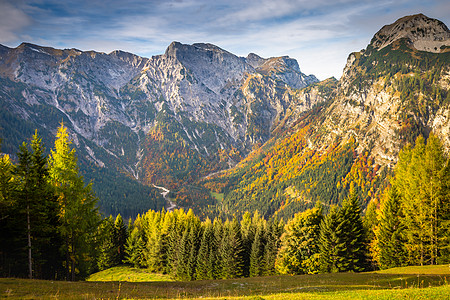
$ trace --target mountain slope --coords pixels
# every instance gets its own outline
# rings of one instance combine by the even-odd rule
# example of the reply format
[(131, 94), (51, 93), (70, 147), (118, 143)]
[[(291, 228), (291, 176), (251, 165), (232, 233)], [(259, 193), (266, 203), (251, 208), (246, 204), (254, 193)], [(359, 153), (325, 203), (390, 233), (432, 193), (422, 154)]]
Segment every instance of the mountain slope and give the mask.
[[(85, 52), (74, 49), (61, 50), (24, 43), (15, 49), (0, 46), (0, 102), (2, 106), (0, 129), (4, 152), (14, 154), (20, 143), (28, 138), (37, 127), (48, 147), (52, 146), (54, 132), (61, 121), (68, 127), (77, 149), (86, 178), (103, 182), (97, 190), (101, 197), (101, 204), (106, 212), (116, 212), (130, 201), (125, 199), (129, 193), (121, 194), (120, 189), (130, 190), (130, 178), (139, 181), (131, 184), (139, 190), (133, 201), (154, 203), (141, 208), (161, 208), (161, 199), (153, 188), (141, 186), (156, 184), (178, 189), (205, 175), (234, 165), (254, 147), (267, 141), (295, 98), (296, 89), (318, 81), (314, 76), (305, 76), (300, 70), (296, 61), (287, 57), (265, 59), (252, 55), (253, 59), (238, 57), (212, 44), (185, 45), (174, 41), (163, 54), (146, 59), (120, 50), (108, 54), (91, 51)], [(112, 195), (105, 190), (115, 185), (119, 177), (123, 185), (116, 194)], [(308, 102), (303, 109), (308, 110), (313, 102)], [(141, 199), (146, 193), (148, 200)]]
[[(450, 44), (449, 31), (443, 23), (420, 15), (403, 18), (379, 31), (365, 50), (350, 55), (342, 77), (337, 84), (323, 82), (302, 90), (305, 96), (315, 89), (322, 91), (323, 101), (313, 110), (305, 112), (298, 119), (298, 114), (288, 115), (284, 122), (293, 126), (285, 126), (280, 137), (275, 141), (271, 141), (227, 173), (215, 178), (209, 178), (201, 184), (215, 192), (224, 193), (224, 199), (220, 205), (226, 214), (258, 209), (265, 215), (289, 216), (296, 212), (313, 206), (316, 201), (321, 201), (326, 206), (341, 202), (347, 194), (350, 185), (354, 184), (357, 192), (365, 205), (378, 194), (386, 183), (386, 175), (396, 163), (399, 151), (407, 143), (413, 143), (418, 135), (427, 136), (432, 131), (441, 138), (446, 148), (450, 149), (449, 131), (450, 127), (450, 53), (445, 49)], [(422, 51), (429, 40), (440, 42), (440, 51)], [(423, 32), (427, 34), (410, 36), (411, 32)]]

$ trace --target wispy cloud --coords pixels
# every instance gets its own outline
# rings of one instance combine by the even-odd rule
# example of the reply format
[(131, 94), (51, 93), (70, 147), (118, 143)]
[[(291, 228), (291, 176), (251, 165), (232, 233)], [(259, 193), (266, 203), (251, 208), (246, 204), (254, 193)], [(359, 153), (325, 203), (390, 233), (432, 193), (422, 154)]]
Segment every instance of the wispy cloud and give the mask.
[(30, 18), (21, 10), (14, 6), (10, 3), (4, 1), (0, 1), (0, 43), (5, 43), (19, 39), (20, 39), (20, 32), (25, 28), (31, 24)]

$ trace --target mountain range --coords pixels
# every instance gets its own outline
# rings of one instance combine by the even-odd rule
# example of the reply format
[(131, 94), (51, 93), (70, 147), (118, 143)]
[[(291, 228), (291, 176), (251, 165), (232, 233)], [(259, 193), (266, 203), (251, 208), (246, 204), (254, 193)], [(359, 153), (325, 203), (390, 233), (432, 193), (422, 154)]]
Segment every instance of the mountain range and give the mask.
[(450, 92), (450, 32), (443, 22), (419, 14), (402, 18), (378, 31), (365, 50), (349, 54), (341, 80), (331, 78), (320, 82), (315, 76), (303, 74), (296, 60), (285, 56), (266, 59), (252, 53), (245, 57), (239, 57), (214, 45), (202, 43), (188, 45), (172, 42), (162, 55), (146, 58), (120, 51), (105, 53), (67, 49), (62, 50), (25, 43), (15, 48), (0, 46), (0, 136), (2, 140), (2, 152), (14, 155), (21, 142), (30, 138), (36, 128), (50, 148), (57, 128), (62, 121), (67, 126), (76, 147), (82, 171), (87, 180), (92, 180), (103, 212), (131, 216), (149, 209), (160, 209), (167, 204), (154, 186), (163, 186), (171, 190), (169, 195), (178, 207), (192, 208), (204, 214), (240, 214), (247, 210), (259, 210), (266, 216), (275, 214), (285, 216), (309, 207), (319, 200), (327, 205), (340, 202), (347, 193), (351, 184), (355, 185), (364, 205), (379, 194), (396, 162), (399, 151), (419, 135), (429, 136), (430, 131), (440, 137), (445, 147), (450, 150)]

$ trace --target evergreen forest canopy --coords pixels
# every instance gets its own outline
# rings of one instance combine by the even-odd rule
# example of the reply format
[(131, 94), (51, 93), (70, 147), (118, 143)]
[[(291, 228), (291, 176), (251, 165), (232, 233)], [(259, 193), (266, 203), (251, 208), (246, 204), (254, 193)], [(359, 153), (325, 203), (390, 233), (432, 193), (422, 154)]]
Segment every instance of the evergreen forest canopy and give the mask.
[(6, 154), (2, 156), (0, 162), (0, 220), (2, 242), (0, 248), (0, 276), (14, 276), (34, 278), (75, 280), (83, 278), (91, 273), (124, 263), (156, 272), (165, 273), (179, 280), (215, 279), (278, 274), (311, 274), (325, 272), (359, 271), (400, 266), (450, 263), (450, 164), (439, 139), (431, 133), (427, 140), (420, 136), (413, 147), (407, 146), (402, 150), (390, 184), (385, 190), (379, 204), (376, 200), (370, 203), (364, 216), (361, 211), (361, 200), (355, 191), (355, 184), (350, 184), (350, 192), (341, 206), (333, 205), (327, 209), (318, 201), (315, 207), (299, 213), (284, 221), (274, 217), (267, 220), (257, 212), (243, 214), (241, 219), (201, 219), (191, 210), (178, 209), (170, 212), (151, 210), (130, 220), (127, 227), (119, 213), (115, 219), (111, 216), (102, 219), (97, 208), (97, 199), (92, 191), (92, 184), (85, 185), (79, 173), (75, 152), (68, 137), (67, 130), (62, 124), (58, 131), (54, 147), (48, 157), (44, 155), (45, 149), (36, 131), (30, 144), (23, 143), (18, 154), (18, 161), (14, 164)]

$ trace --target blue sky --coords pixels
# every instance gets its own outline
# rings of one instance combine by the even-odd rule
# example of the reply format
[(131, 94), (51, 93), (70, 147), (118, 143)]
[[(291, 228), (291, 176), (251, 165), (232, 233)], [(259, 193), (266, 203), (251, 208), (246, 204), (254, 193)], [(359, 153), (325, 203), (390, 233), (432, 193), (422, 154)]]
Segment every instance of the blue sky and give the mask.
[(264, 57), (288, 55), (297, 59), (303, 72), (316, 75), (320, 80), (333, 76), (340, 77), (349, 53), (365, 48), (373, 36), (383, 25), (390, 24), (402, 16), (421, 13), (450, 25), (450, 0), (421, 1), (387, 0), (370, 1), (366, 0), (228, 0), (119, 0), (0, 0), (0, 44), (15, 48), (23, 41), (58, 48), (76, 48), (82, 50), (94, 50), (108, 53), (116, 49), (123, 50), (147, 57), (163, 53), (172, 40), (184, 43), (207, 42), (212, 43), (239, 56), (244, 56), (252, 52)]

